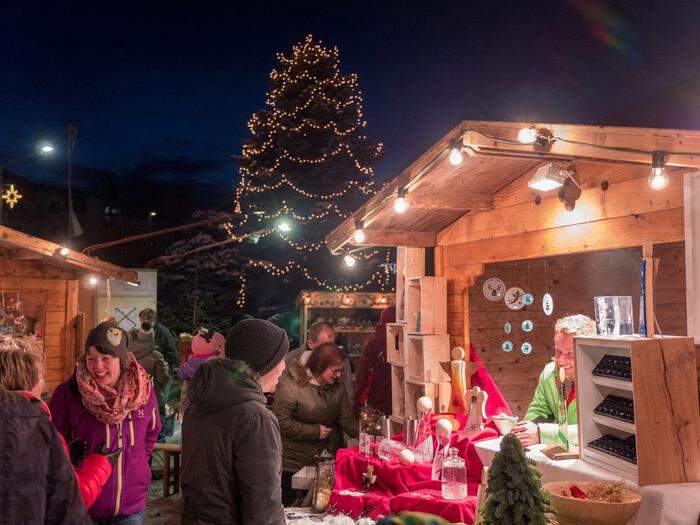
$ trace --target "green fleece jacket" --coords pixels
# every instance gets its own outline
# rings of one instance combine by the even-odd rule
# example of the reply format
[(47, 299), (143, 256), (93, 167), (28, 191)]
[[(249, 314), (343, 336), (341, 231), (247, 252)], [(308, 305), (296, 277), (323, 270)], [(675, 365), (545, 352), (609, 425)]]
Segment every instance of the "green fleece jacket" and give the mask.
[[(524, 419), (538, 423), (540, 431), (540, 438), (542, 443), (550, 443), (556, 441), (557, 422), (561, 398), (557, 388), (555, 362), (550, 362), (544, 368), (541, 374), (532, 400), (526, 412)], [(567, 420), (570, 440), (577, 441), (577, 404), (575, 398), (568, 407)]]

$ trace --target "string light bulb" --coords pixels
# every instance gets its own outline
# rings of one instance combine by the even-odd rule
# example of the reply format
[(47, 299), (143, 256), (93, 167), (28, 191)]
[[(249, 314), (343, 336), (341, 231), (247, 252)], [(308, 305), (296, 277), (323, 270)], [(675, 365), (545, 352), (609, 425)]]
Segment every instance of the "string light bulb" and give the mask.
[(366, 236), (364, 230), (362, 221), (357, 221), (355, 226), (355, 230), (353, 235), (353, 239), (356, 244), (361, 244), (365, 242)]
[(284, 232), (286, 233), (291, 231), (291, 225), (289, 221), (285, 219), (281, 219), (277, 225), (279, 231)]
[(532, 144), (536, 142), (538, 137), (537, 130), (533, 127), (529, 127), (527, 128), (523, 128), (518, 131), (517, 138), (518, 142), (522, 144)]
[(397, 192), (397, 197), (394, 203), (394, 209), (397, 213), (401, 214), (405, 212), (408, 207), (408, 203), (406, 199), (407, 190), (404, 188), (400, 188)]
[(59, 254), (64, 258), (68, 256), (70, 252), (69, 248), (63, 247), (59, 250)]
[(463, 154), (462, 156), (459, 140), (454, 140), (456, 141), (452, 141), (450, 148), (449, 161), (453, 166), (457, 166), (461, 164), (463, 160)]
[(669, 181), (667, 172), (666, 174), (664, 153), (660, 151), (654, 151), (652, 154), (652, 166), (650, 175), (648, 181), (650, 187), (654, 190), (658, 191), (663, 189), (667, 186)]
[(346, 267), (351, 268), (355, 266), (357, 261), (356, 260), (354, 256), (350, 254), (346, 254), (343, 259), (344, 263)]

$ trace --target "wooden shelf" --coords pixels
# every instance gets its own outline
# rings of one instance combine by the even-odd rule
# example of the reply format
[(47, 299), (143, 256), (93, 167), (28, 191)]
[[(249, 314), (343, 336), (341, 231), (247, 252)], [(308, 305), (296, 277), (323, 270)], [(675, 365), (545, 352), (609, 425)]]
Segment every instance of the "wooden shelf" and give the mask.
[(373, 334), (375, 331), (375, 329), (364, 329), (360, 330), (346, 329), (336, 328), (335, 331), (336, 333), (355, 334)]
[(405, 399), (404, 376), (404, 368), (392, 364), (391, 369), (392, 406), (392, 415), (401, 418), (405, 415)]
[(405, 319), (409, 334), (447, 334), (447, 286), (445, 277), (420, 277), (416, 279), (409, 279), (406, 289), (406, 298)]
[(591, 375), (591, 381), (595, 384), (600, 386), (633, 392), (633, 382), (619, 379), (600, 376)]
[(601, 425), (611, 428), (617, 429), (632, 434), (636, 434), (636, 429), (635, 424), (613, 418), (593, 413), (591, 417), (593, 421)]
[[(700, 481), (700, 450), (696, 447), (700, 438), (697, 425), (688, 425), (687, 421), (695, 421), (699, 412), (695, 350), (692, 338), (673, 337), (665, 338), (651, 338), (629, 337), (623, 338), (575, 337), (575, 351), (578, 422), (581, 459), (642, 486)], [(636, 446), (636, 464), (591, 448), (587, 444), (605, 435), (625, 439), (634, 434)], [(594, 413), (595, 408), (611, 393), (628, 398), (634, 402), (634, 424)], [(596, 366), (606, 355), (623, 356), (631, 360), (632, 381), (591, 375)]]
[(404, 381), (405, 393), (405, 415), (416, 417), (417, 413), (416, 403), (419, 397), (425, 396), (429, 397), (433, 402), (433, 412), (446, 412), (449, 405), (451, 390), (451, 383), (444, 382), (438, 383), (429, 383), (417, 381), (413, 381), (409, 380)]
[(413, 335), (409, 334), (404, 341), (404, 359), (407, 375), (406, 379), (428, 383), (434, 383), (451, 380), (450, 376), (443, 369), (440, 362), (450, 362), (450, 342), (449, 335)]
[(392, 323), (386, 325), (386, 359), (388, 363), (398, 366), (404, 366), (405, 355), (404, 350), (405, 346), (404, 325)]

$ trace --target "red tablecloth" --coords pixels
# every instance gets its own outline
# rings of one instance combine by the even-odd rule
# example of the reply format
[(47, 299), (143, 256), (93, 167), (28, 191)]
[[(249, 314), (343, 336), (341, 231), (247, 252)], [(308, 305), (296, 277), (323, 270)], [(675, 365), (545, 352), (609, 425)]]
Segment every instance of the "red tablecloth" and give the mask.
[[(441, 486), (439, 481), (431, 481), (432, 466), (428, 464), (415, 464), (408, 467), (400, 465), (398, 461), (386, 462), (375, 456), (368, 458), (359, 453), (359, 449), (340, 449), (336, 455), (335, 482), (329, 510), (345, 513), (355, 518), (365, 515), (375, 519), (400, 510), (411, 510), (431, 513), (453, 522), (473, 523), (476, 503), (475, 499), (483, 467), (474, 447), (475, 442), (498, 437), (498, 432), (488, 426), (484, 431), (469, 435), (452, 434), (452, 446), (458, 448), (460, 457), (466, 458), (469, 495), (465, 500), (456, 501), (444, 500), (441, 496)], [(373, 464), (377, 480), (368, 493), (362, 493), (362, 475), (367, 469), (369, 462)], [(456, 416), (461, 425), (464, 421), (460, 416)], [(434, 420), (440, 417), (435, 415)]]

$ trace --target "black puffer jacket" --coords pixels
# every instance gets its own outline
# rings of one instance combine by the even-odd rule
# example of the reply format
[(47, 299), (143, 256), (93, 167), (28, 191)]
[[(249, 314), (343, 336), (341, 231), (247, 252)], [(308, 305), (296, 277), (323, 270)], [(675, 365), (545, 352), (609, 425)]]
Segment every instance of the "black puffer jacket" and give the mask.
[(38, 403), (33, 403), (22, 395), (0, 388), (0, 474), (0, 524), (91, 524), (83, 503), (71, 465), (56, 430)]
[(284, 510), (281, 501), (281, 461), (282, 449), (277, 419), (265, 406), (265, 398), (256, 382), (241, 373), (241, 362), (225, 359), (214, 359), (201, 364), (189, 387), (190, 406), (185, 415), (182, 427), (182, 461), (181, 484), (184, 503), (182, 524), (242, 524), (285, 525)]

